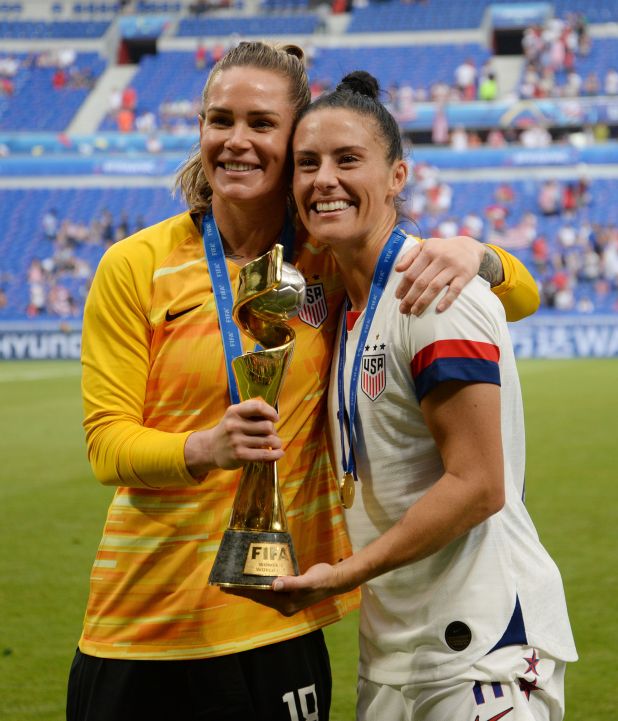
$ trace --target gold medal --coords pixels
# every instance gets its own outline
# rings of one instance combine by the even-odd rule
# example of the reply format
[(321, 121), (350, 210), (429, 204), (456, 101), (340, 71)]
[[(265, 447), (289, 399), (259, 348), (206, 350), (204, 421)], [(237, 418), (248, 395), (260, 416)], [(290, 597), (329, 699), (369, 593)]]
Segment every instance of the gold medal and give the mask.
[(347, 509), (351, 508), (353, 504), (355, 495), (355, 483), (353, 475), (347, 471), (340, 481), (339, 486), (340, 498), (343, 506)]

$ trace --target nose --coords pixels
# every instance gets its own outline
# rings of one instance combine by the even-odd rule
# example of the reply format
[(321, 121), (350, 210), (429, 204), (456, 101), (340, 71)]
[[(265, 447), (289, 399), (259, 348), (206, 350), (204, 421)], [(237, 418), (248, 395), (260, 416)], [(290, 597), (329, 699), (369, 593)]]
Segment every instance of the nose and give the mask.
[(327, 160), (321, 162), (314, 178), (314, 185), (316, 189), (322, 190), (331, 189), (337, 186), (338, 182), (338, 178), (336, 172), (336, 168), (335, 164)]
[(248, 129), (243, 123), (236, 123), (230, 127), (224, 145), (231, 150), (246, 149), (249, 145)]

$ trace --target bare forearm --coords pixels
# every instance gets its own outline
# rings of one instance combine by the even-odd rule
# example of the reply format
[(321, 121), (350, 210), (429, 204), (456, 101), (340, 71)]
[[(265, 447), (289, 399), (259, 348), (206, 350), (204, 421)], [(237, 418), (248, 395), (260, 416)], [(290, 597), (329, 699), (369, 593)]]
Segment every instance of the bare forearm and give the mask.
[(505, 278), (503, 266), (501, 260), (495, 251), (491, 248), (486, 246), (484, 252), (479, 269), (478, 275), (488, 282), (491, 287), (495, 287), (503, 283)]
[(482, 522), (500, 509), (503, 503), (500, 479), (487, 479), (486, 483), (481, 484), (445, 473), (435, 485), (405, 513), (399, 521), (380, 537), (360, 551), (337, 565), (336, 570), (341, 590), (347, 590), (394, 569), (423, 559), (438, 551)]

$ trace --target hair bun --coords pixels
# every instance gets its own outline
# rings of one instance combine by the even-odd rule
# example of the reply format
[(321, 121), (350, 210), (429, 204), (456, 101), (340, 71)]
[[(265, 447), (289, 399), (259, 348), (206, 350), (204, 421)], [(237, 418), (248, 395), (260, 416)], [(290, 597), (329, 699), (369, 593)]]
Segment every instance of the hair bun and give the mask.
[(292, 44), (286, 44), (282, 46), (282, 50), (289, 55), (291, 55), (299, 59), (301, 62), (304, 61), (305, 55), (303, 49), (296, 45)]
[(367, 96), (375, 100), (378, 100), (379, 90), (379, 84), (376, 78), (366, 71), (354, 71), (344, 77), (337, 87), (337, 91), (346, 89), (352, 92)]

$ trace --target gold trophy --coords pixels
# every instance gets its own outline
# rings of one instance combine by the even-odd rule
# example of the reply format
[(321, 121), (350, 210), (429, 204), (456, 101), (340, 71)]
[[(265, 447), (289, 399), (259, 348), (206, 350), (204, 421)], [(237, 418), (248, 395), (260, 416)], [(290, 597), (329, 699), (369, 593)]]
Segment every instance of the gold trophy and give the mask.
[[(242, 331), (260, 345), (262, 349), (240, 355), (232, 363), (241, 400), (259, 397), (275, 407), (291, 359), (295, 342), (295, 333), (285, 321), (296, 315), (304, 302), (305, 282), (301, 273), (293, 266), (283, 261), (283, 247), (277, 243), (271, 251), (245, 265), (240, 271), (238, 293), (233, 309), (233, 319)], [(298, 575), (299, 570), (281, 499), (275, 462), (251, 462), (244, 466), (237, 490), (228, 527), (225, 532), (209, 578), (209, 584), (229, 587), (270, 588), (272, 581), (279, 575)]]

